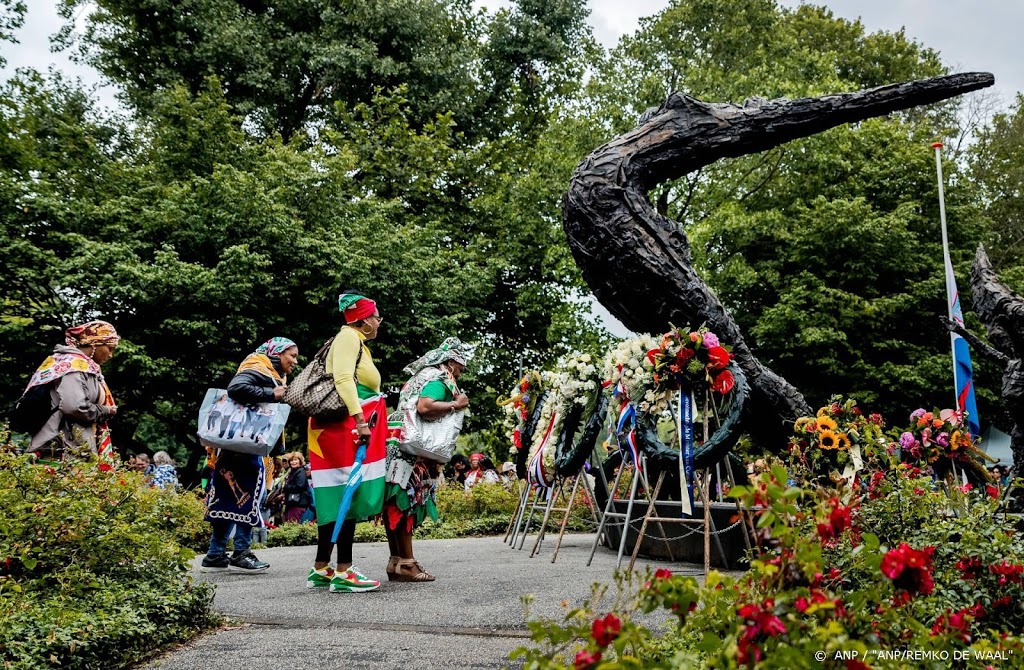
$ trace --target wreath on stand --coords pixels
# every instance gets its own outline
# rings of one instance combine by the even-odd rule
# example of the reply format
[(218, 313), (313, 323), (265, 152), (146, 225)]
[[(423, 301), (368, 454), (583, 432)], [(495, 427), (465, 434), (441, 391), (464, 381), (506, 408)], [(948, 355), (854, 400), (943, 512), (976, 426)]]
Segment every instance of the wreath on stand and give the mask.
[(883, 436), (884, 420), (880, 414), (865, 415), (854, 399), (844, 400), (841, 395), (831, 396), (828, 404), (818, 409), (814, 417), (801, 417), (794, 423), (794, 434), (789, 443), (789, 462), (791, 471), (800, 479), (808, 481), (825, 478), (834, 483), (843, 478), (851, 481), (856, 474), (862, 470), (876, 471), (887, 467), (887, 442)]
[(951, 483), (960, 484), (960, 475), (965, 474), (971, 483), (978, 484), (989, 480), (985, 461), (996, 461), (979, 449), (980, 438), (970, 435), (964, 414), (956, 410), (948, 409), (927, 411), (920, 407), (910, 414), (911, 425), (901, 432), (894, 447), (898, 449), (903, 462), (930, 467), (937, 477)]
[(545, 373), (548, 393), (540, 413), (530, 450), (527, 469), (531, 482), (540, 486), (551, 487), (558, 472), (557, 463), (560, 450), (564, 450), (567, 443), (571, 444), (579, 427), (583, 416), (593, 412), (601, 386), (597, 368), (593, 357), (586, 353), (576, 353), (559, 359), (554, 372)]

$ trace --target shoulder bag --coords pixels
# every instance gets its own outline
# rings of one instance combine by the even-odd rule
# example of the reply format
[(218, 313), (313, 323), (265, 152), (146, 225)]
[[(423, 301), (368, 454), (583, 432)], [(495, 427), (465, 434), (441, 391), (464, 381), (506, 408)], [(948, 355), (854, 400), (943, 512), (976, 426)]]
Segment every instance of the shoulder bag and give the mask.
[[(426, 368), (410, 380), (399, 409), (403, 424), (403, 436), (398, 447), (404, 452), (442, 463), (447, 463), (453, 455), (456, 445), (456, 441), (461, 431), (466, 412), (462, 410), (456, 410), (435, 420), (426, 420), (417, 412), (416, 405), (423, 387), (429, 382), (440, 377), (441, 372), (436, 368)], [(459, 392), (456, 386), (455, 393)]]
[[(337, 391), (333, 374), (326, 371), (326, 360), (331, 346), (336, 337), (332, 337), (327, 341), (310, 362), (288, 386), (283, 401), (301, 414), (322, 421), (339, 421), (348, 417), (348, 410)], [(354, 377), (356, 376), (363, 349), (361, 342), (355, 366)]]

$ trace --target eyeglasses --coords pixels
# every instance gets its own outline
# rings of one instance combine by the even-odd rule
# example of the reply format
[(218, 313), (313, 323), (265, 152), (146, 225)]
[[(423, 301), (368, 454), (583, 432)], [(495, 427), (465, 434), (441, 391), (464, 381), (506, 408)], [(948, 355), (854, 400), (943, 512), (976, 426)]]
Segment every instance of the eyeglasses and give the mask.
[(372, 318), (376, 320), (378, 324), (382, 323), (383, 321), (383, 317), (378, 314), (379, 315), (372, 315), (368, 318)]

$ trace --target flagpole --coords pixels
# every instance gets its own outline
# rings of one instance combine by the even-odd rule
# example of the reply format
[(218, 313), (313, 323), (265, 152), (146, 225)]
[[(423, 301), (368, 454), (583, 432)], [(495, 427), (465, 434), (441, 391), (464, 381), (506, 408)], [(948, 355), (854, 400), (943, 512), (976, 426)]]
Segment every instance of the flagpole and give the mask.
[[(940, 142), (936, 142), (931, 145), (935, 152), (941, 230), (945, 275), (945, 283), (947, 298), (947, 316), (952, 321), (958, 321), (960, 325), (964, 325), (954, 312), (954, 303), (958, 300), (957, 289), (952, 283), (954, 275), (950, 255), (944, 201), (944, 189), (941, 159), (941, 151), (944, 145)], [(954, 366), (954, 407), (958, 407), (958, 393), (955, 370), (956, 370), (955, 333), (950, 332), (951, 353)]]

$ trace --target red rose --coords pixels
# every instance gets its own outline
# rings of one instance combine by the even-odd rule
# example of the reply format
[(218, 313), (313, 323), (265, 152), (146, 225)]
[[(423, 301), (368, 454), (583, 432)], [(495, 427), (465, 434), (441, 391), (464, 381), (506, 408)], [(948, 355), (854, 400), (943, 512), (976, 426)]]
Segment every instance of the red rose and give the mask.
[(727, 370), (723, 370), (712, 380), (712, 390), (715, 392), (723, 395), (729, 392), (735, 385), (735, 378), (731, 371)]
[(619, 636), (621, 629), (621, 620), (613, 613), (608, 613), (605, 617), (595, 620), (592, 625), (592, 636), (599, 646), (605, 647), (612, 643)]
[(579, 651), (576, 655), (574, 661), (574, 667), (578, 670), (586, 670), (596, 665), (601, 660), (602, 656), (601, 651), (593, 652), (585, 649)]
[(660, 568), (656, 570), (655, 575), (654, 575), (656, 579), (666, 579), (671, 578), (673, 573), (668, 569)]
[(660, 348), (656, 348), (648, 351), (646, 355), (647, 359), (649, 360), (652, 365), (656, 365), (657, 363), (656, 359), (657, 355), (661, 353), (662, 350)]
[(695, 350), (691, 348), (685, 347), (678, 352), (676, 359), (676, 364), (681, 367), (685, 365), (689, 360), (695, 356)]
[(108, 472), (113, 470), (113, 466), (110, 464), (105, 462), (101, 462), (98, 466), (99, 471), (104, 472)]

